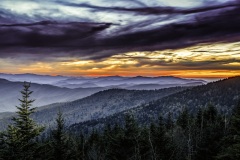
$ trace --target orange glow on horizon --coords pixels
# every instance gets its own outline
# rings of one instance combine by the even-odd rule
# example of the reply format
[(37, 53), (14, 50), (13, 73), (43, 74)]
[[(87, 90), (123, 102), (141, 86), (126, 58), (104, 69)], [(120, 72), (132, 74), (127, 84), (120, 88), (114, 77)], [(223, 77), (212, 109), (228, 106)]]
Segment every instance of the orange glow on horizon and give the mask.
[[(109, 72), (98, 72), (86, 73), (80, 72), (82, 73), (68, 72), (58, 72), (54, 73), (46, 71), (32, 72), (11, 72), (10, 74), (22, 74), (29, 73), (42, 75), (59, 76), (59, 75), (64, 76), (68, 76), (77, 77), (81, 76), (90, 77), (97, 77), (116, 76), (130, 77), (139, 76), (153, 77), (164, 76), (173, 76), (183, 78), (226, 78), (231, 77), (240, 76), (240, 75), (239, 71), (230, 71), (220, 70), (216, 72), (216, 70), (210, 71), (199, 71), (189, 70), (185, 70), (183, 71), (164, 71), (155, 72), (157, 71), (151, 72), (143, 72), (140, 74), (136, 73), (138, 72), (133, 73), (108, 71)], [(4, 72), (0, 71), (2, 73), (4, 73), (9, 74), (9, 72)]]
[(206, 44), (202, 44), (182, 49), (145, 52), (131, 52), (119, 54), (103, 59), (94, 61), (95, 60), (86, 60), (75, 57), (67, 57), (65, 62), (64, 58), (46, 62), (42, 61), (23, 63), (16, 62), (11, 59), (0, 59), (0, 73), (10, 73), (17, 74), (30, 73), (46, 75), (85, 76), (93, 77), (104, 76), (113, 76), (117, 75), (130, 77), (135, 76), (147, 76), (151, 77), (162, 76), (173, 76), (185, 78), (226, 78), (240, 75), (240, 53), (238, 52), (240, 49), (240, 42), (234, 42), (236, 43)]

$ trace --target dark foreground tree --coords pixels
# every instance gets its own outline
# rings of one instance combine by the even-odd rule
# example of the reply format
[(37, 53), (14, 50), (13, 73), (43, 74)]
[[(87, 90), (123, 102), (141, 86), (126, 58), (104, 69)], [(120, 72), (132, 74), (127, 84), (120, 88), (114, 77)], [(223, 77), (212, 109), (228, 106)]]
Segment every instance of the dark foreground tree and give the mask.
[(33, 92), (29, 90), (31, 84), (24, 82), (24, 86), (23, 84), (24, 89), (21, 91), (22, 97), (22, 98), (18, 100), (22, 103), (18, 106), (16, 106), (17, 110), (17, 116), (12, 119), (13, 123), (12, 124), (8, 126), (7, 130), (2, 134), (1, 139), (3, 143), (4, 148), (2, 149), (1, 154), (2, 158), (6, 160), (27, 160), (38, 159), (34, 156), (36, 156), (36, 151), (38, 147), (36, 141), (36, 137), (40, 135), (40, 134), (44, 129), (43, 127), (39, 127), (33, 120), (30, 116), (35, 110), (36, 109), (32, 107), (32, 102), (33, 104), (34, 100), (30, 99), (30, 96)]
[(68, 153), (67, 144), (68, 140), (65, 131), (64, 119), (61, 112), (59, 111), (57, 115), (56, 122), (57, 123), (56, 130), (55, 128), (52, 132), (52, 145), (53, 153), (51, 159), (56, 160), (63, 160), (68, 159)]
[(217, 157), (217, 159), (226, 160), (235, 160), (240, 159), (240, 100), (238, 104), (233, 111), (233, 115), (231, 119), (230, 124), (229, 134), (223, 138), (222, 143), (222, 150)]

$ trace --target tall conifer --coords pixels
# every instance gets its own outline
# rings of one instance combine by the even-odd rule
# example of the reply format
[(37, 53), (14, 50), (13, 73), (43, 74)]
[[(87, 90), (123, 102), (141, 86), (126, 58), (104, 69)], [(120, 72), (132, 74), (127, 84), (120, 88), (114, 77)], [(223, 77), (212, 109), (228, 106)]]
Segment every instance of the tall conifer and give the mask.
[(33, 156), (35, 156), (37, 148), (37, 143), (35, 142), (35, 138), (40, 135), (44, 128), (37, 125), (31, 117), (31, 113), (32, 115), (35, 111), (35, 108), (32, 107), (32, 102), (33, 104), (34, 100), (30, 99), (30, 95), (34, 92), (29, 90), (30, 86), (30, 83), (28, 83), (24, 82), (23, 87), (24, 87), (22, 91), (21, 90), (22, 98), (18, 100), (22, 103), (18, 106), (16, 106), (17, 110), (17, 116), (13, 118), (12, 119), (13, 123), (12, 124), (8, 126), (7, 130), (4, 134), (2, 138), (5, 143), (5, 152), (2, 154), (6, 156), (4, 159), (19, 160), (28, 160), (37, 159)]

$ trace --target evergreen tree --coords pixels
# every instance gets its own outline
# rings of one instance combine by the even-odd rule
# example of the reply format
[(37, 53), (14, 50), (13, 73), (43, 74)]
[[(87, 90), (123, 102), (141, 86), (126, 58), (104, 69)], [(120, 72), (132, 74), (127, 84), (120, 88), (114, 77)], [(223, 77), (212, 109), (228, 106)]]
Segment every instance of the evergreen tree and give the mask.
[(181, 127), (183, 130), (187, 129), (187, 128), (189, 124), (189, 122), (190, 116), (188, 111), (185, 107), (179, 116), (177, 120), (177, 125)]
[(196, 139), (197, 144), (196, 147), (196, 158), (200, 160), (210, 160), (214, 158), (218, 153), (220, 149), (221, 146), (219, 142), (223, 138), (225, 130), (224, 125), (223, 117), (218, 114), (218, 112), (214, 106), (210, 104), (203, 112), (203, 116), (201, 120), (200, 116), (197, 121), (202, 121), (202, 124), (198, 125), (200, 128), (197, 127), (197, 133), (198, 135)]
[(105, 159), (106, 159), (111, 151), (109, 150), (111, 150), (110, 141), (112, 137), (113, 133), (112, 135), (112, 129), (110, 124), (107, 124), (105, 127), (103, 135), (101, 141), (101, 148), (100, 146), (101, 151), (105, 157)]
[(103, 152), (102, 145), (102, 139), (101, 135), (96, 131), (98, 130), (93, 130), (91, 134), (88, 139), (87, 146), (87, 151), (88, 149), (87, 155), (88, 159), (94, 159), (92, 160), (97, 159), (97, 160), (100, 159), (105, 159), (102, 157), (105, 157), (105, 153)]
[(218, 112), (215, 106), (210, 103), (209, 103), (207, 108), (204, 113), (204, 119), (206, 120), (207, 124), (207, 125), (211, 125), (212, 124), (216, 121), (218, 113)]
[(195, 123), (196, 127), (200, 129), (201, 131), (203, 127), (203, 119), (204, 121), (203, 116), (203, 112), (201, 108), (199, 108), (197, 113)]
[(170, 139), (166, 134), (166, 127), (163, 120), (162, 116), (159, 116), (158, 121), (158, 125), (156, 126), (153, 124), (151, 125), (150, 130), (150, 134), (155, 151), (153, 152), (154, 158), (152, 159), (169, 159), (171, 154)]
[(222, 143), (223, 141), (222, 147), (223, 145), (222, 152), (218, 154), (217, 159), (226, 160), (224, 159), (231, 160), (235, 160), (240, 159), (240, 100), (238, 104), (234, 109), (233, 111), (233, 115), (230, 122), (230, 126), (229, 135), (223, 138)]
[(3, 156), (5, 156), (4, 160), (5, 159), (18, 160), (29, 160), (36, 159), (35, 156), (35, 151), (36, 151), (38, 147), (36, 143), (35, 138), (40, 135), (44, 128), (42, 127), (37, 126), (36, 124), (30, 116), (35, 110), (35, 108), (32, 108), (32, 104), (34, 100), (29, 99), (31, 94), (33, 93), (33, 92), (29, 90), (31, 84), (24, 82), (23, 87), (25, 88), (21, 91), (22, 97), (23, 98), (18, 100), (21, 102), (20, 106), (17, 106), (17, 116), (12, 119), (13, 123), (13, 124), (8, 126), (7, 130), (2, 137), (4, 142), (5, 142), (5, 151), (3, 151)]
[(64, 119), (61, 112), (59, 111), (57, 115), (56, 121), (57, 125), (55, 130), (53, 130), (51, 134), (52, 136), (52, 142), (53, 154), (51, 159), (58, 160), (64, 160), (68, 158), (67, 140), (67, 137), (65, 131)]
[(81, 133), (78, 138), (76, 138), (77, 145), (75, 149), (76, 150), (76, 154), (74, 155), (78, 158), (77, 159), (81, 160), (85, 160), (86, 150), (85, 146), (86, 144), (86, 139), (82, 133)]
[(107, 160), (111, 160), (113, 159), (115, 160), (120, 159), (118, 160), (126, 158), (125, 151), (126, 148), (124, 148), (125, 144), (124, 145), (125, 140), (124, 133), (124, 129), (122, 128), (117, 124), (115, 124), (115, 126), (113, 128), (112, 133), (107, 135), (108, 147), (108, 153), (106, 158)]
[(126, 157), (122, 159), (139, 159), (140, 157), (140, 132), (138, 126), (138, 125), (135, 120), (132, 114), (127, 114), (125, 118), (125, 122), (124, 135), (122, 143), (121, 142), (122, 146), (123, 154), (125, 154)]
[(168, 131), (172, 131), (174, 126), (174, 121), (173, 120), (172, 113), (170, 112), (168, 112), (168, 115), (166, 121), (166, 128)]

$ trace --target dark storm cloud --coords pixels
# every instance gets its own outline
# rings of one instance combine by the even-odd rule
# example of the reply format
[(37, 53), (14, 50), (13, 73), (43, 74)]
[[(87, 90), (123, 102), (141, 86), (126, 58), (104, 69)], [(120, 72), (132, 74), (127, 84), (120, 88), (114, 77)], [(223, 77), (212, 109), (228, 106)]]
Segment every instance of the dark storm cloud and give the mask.
[[(7, 11), (0, 10), (0, 18), (0, 57), (15, 57), (19, 54), (31, 54), (38, 58), (45, 56), (51, 57), (60, 56), (78, 56), (83, 58), (96, 60), (106, 58), (116, 54), (131, 51), (150, 51), (166, 49), (173, 49), (182, 48), (201, 43), (216, 42), (235, 42), (240, 40), (240, 16), (239, 18), (240, 8), (238, 1), (234, 3), (228, 3), (214, 6), (210, 6), (186, 9), (182, 9), (170, 7), (146, 7), (143, 3), (141, 8), (106, 7), (96, 6), (85, 4), (61, 3), (62, 5), (67, 6), (92, 9), (98, 12), (103, 12), (108, 11), (110, 15), (112, 11), (127, 14), (130, 12), (137, 16), (142, 13), (145, 18), (144, 20), (140, 19), (126, 24), (118, 24), (107, 22), (101, 22), (97, 19), (93, 22), (60, 22), (56, 19), (52, 20), (30, 23), (15, 21), (16, 23), (12, 23), (13, 19), (18, 19), (12, 15), (7, 16)], [(176, 20), (170, 23), (155, 26), (161, 21)], [(161, 18), (162, 15), (167, 15), (166, 19)], [(13, 18), (12, 21), (8, 17)], [(136, 17), (132, 16), (133, 20)]]
[(204, 12), (212, 10), (222, 9), (231, 7), (235, 7), (239, 5), (240, 4), (235, 3), (233, 4), (231, 3), (223, 5), (212, 6), (208, 6), (190, 9), (183, 9), (171, 7), (161, 6), (163, 7), (149, 7), (145, 5), (140, 6), (142, 7), (135, 8), (117, 7), (107, 7), (91, 5), (86, 3), (76, 4), (77, 3), (62, 2), (58, 2), (66, 6), (76, 7), (87, 8), (92, 9), (92, 11), (99, 12), (105, 12), (109, 11), (118, 12), (120, 11), (125, 12), (132, 12), (138, 14), (144, 14), (148, 15), (153, 14), (153, 15), (160, 14), (188, 14)]

